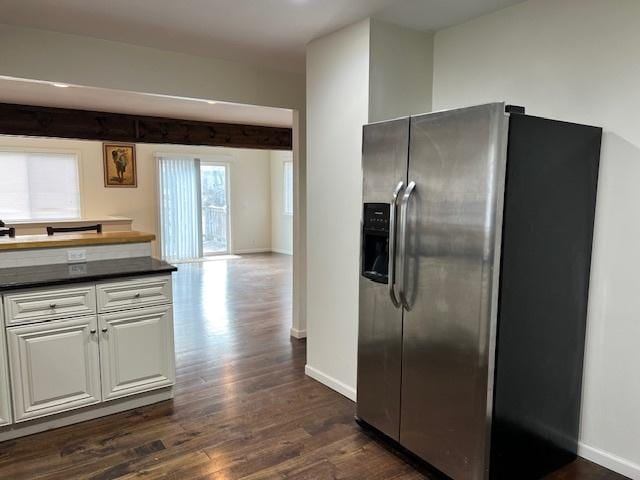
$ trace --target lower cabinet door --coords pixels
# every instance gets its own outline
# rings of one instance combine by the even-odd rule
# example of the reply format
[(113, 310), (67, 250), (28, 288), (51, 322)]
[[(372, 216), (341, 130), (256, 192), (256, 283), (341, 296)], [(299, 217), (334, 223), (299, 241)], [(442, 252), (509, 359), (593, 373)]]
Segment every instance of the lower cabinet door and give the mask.
[(12, 416), (11, 416), (9, 379), (5, 343), (4, 319), (3, 312), (2, 302), (0, 298), (0, 426), (3, 426), (12, 423)]
[(175, 362), (172, 309), (171, 304), (100, 315), (99, 320), (101, 333), (100, 346), (103, 399), (106, 401), (173, 385), (175, 381)]
[(24, 326), (7, 328), (7, 334), (13, 403), (16, 423), (95, 404), (101, 401), (99, 356), (96, 315)]

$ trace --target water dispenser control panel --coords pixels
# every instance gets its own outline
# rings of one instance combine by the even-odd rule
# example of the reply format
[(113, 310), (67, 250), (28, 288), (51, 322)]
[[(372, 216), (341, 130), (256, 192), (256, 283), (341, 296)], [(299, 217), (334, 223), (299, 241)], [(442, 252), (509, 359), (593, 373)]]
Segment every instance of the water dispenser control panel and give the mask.
[(362, 239), (362, 275), (371, 280), (378, 283), (388, 283), (388, 269), (389, 257), (388, 253), (389, 243), (389, 228), (390, 204), (386, 203), (364, 203)]

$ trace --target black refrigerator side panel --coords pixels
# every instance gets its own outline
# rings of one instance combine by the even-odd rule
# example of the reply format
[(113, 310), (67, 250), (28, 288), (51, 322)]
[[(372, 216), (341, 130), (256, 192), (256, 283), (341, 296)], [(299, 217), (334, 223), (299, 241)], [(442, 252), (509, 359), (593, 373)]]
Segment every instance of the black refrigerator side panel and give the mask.
[(584, 349), (593, 230), (602, 131), (598, 128), (515, 114), (510, 119), (504, 214), (491, 455), (491, 479), (536, 479), (572, 460), (576, 456), (579, 425)]

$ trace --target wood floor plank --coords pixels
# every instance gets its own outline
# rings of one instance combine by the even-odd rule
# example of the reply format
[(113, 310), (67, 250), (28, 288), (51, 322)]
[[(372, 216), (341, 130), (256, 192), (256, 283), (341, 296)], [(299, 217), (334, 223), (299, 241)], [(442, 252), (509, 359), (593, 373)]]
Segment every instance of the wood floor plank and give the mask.
[[(405, 480), (436, 479), (434, 475), (368, 435), (353, 421), (354, 403), (304, 375), (306, 343), (289, 337), (291, 318), (291, 257), (275, 254), (260, 254), (234, 259), (182, 265), (174, 278), (174, 306), (177, 371), (176, 395), (174, 400), (0, 444), (0, 479), (15, 480), (132, 480), (136, 479), (155, 480)], [(548, 480), (619, 480), (625, 478), (584, 460), (580, 460), (549, 476)]]

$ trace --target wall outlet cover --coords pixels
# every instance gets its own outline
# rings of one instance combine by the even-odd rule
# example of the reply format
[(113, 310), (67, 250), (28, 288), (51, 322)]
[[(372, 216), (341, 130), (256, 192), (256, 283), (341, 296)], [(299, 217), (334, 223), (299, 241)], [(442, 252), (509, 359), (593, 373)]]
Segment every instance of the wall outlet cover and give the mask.
[(86, 262), (87, 258), (86, 249), (68, 249), (67, 252), (67, 259), (68, 263), (79, 263)]
[(76, 263), (74, 264), (70, 264), (68, 267), (69, 275), (86, 275), (87, 273), (87, 264)]

